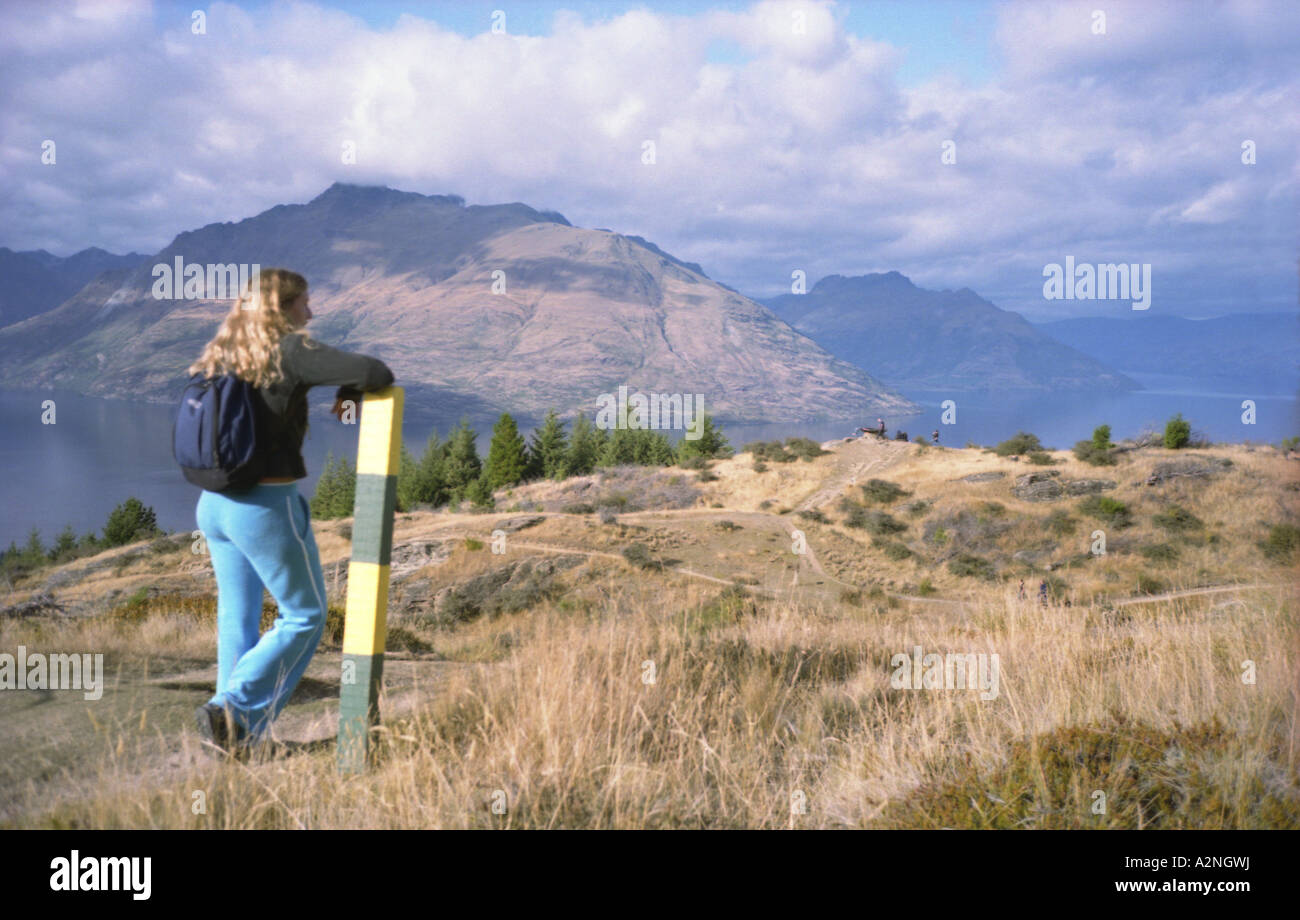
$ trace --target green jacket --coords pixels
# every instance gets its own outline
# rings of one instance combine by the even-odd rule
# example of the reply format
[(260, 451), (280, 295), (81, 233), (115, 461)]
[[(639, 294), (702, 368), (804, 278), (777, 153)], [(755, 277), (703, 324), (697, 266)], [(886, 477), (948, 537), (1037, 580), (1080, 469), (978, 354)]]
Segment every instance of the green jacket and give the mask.
[(308, 342), (302, 332), (286, 334), (280, 341), (282, 379), (268, 387), (257, 389), (267, 412), (268, 431), (271, 443), (264, 477), (284, 477), (303, 478), (308, 474), (301, 453), (301, 445), (307, 429), (307, 393), (312, 386), (337, 385), (336, 398), (351, 398), (360, 401), (361, 393), (381, 389), (393, 384), (395, 377), (385, 363), (378, 359), (337, 349), (313, 339)]

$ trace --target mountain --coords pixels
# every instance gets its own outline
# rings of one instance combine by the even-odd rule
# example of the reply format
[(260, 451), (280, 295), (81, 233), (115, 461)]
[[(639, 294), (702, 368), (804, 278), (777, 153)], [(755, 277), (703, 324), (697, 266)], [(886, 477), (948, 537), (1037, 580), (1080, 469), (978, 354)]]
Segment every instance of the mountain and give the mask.
[(295, 268), (311, 283), (312, 335), (331, 345), (378, 356), (392, 367), (413, 408), (448, 413), (511, 411), (534, 418), (549, 408), (595, 412), (597, 397), (626, 385), (628, 392), (702, 394), (705, 409), (721, 420), (787, 422), (914, 411), (914, 405), (795, 331), (761, 305), (709, 279), (698, 267), (667, 255), (652, 244), (617, 233), (573, 227), (563, 216), (517, 203), (467, 207), (463, 199), (336, 183), (306, 205), (280, 205), (237, 223), (217, 223), (178, 235), (169, 246), (136, 268), (102, 275), (59, 307), (0, 331), (0, 387), (59, 387), (93, 395), (174, 401), (190, 364), (230, 307), (229, 301), (154, 298), (153, 265), (242, 263)]
[(104, 271), (135, 266), (147, 257), (136, 253), (117, 255), (95, 247), (89, 248), (68, 257), (58, 257), (44, 250), (17, 252), (0, 246), (0, 326), (10, 325), (59, 305)]
[(1130, 318), (1098, 317), (1067, 319), (1039, 324), (1037, 328), (1083, 353), (1128, 372), (1150, 372), (1193, 377), (1227, 386), (1281, 388), (1281, 392), (1294, 393), (1300, 383), (1300, 317), (1293, 313), (1240, 314), (1204, 320), (1141, 313)]
[(843, 360), (872, 369), (872, 373), (891, 387), (921, 390), (1132, 390), (1138, 385), (1121, 374), (1049, 337), (1016, 313), (1003, 310), (968, 289), (935, 291), (919, 288), (898, 271), (852, 277), (833, 275), (821, 279), (807, 293), (784, 295), (764, 301), (783, 319)]

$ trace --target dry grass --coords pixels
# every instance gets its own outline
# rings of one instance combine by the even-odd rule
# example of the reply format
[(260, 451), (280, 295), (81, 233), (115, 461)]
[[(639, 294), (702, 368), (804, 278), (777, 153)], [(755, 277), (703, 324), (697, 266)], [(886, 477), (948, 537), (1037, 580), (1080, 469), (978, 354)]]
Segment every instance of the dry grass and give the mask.
[[(791, 505), (845, 470), (835, 455), (753, 471), (746, 455), (718, 463), (702, 503), (723, 503), (739, 523), (726, 528), (702, 509), (600, 523), (589, 516), (558, 516), (509, 538), (593, 554), (563, 575), (564, 593), (521, 613), (486, 616), (419, 634), (429, 651), (409, 659), (413, 667), (460, 662), (414, 710), (391, 710), (375, 736), (375, 764), (365, 776), (339, 777), (329, 744), (246, 765), (198, 759), (187, 730), (168, 730), (181, 755), (171, 766), (145, 771), (131, 752), (144, 735), (145, 714), (132, 706), (95, 717), (93, 780), (63, 795), (37, 794), (13, 820), (23, 826), (255, 828), (334, 827), (1300, 827), (1300, 638), (1297, 595), (1283, 587), (1118, 605), (1088, 602), (1133, 594), (1139, 573), (1156, 571), (1172, 588), (1219, 582), (1289, 583), (1292, 572), (1260, 554), (1260, 524), (1296, 519), (1288, 463), (1271, 452), (1228, 448), (1202, 452), (1231, 457), (1234, 469), (1213, 479), (1134, 487), (1166, 453), (1144, 452), (1107, 469), (1062, 462), (1063, 478), (1116, 478), (1135, 523), (1108, 535), (1111, 550), (1083, 566), (1058, 569), (1074, 607), (1018, 601), (1011, 553), (1048, 538), (1056, 541), (1047, 562), (1085, 554), (1094, 523), (1077, 511), (1077, 500), (1032, 505), (1009, 495), (1013, 475), (1038, 469), (976, 452), (890, 447), (898, 458), (879, 476), (913, 493), (884, 508), (908, 528), (898, 536), (918, 557), (891, 562), (864, 531), (843, 525), (838, 498), (862, 498), (857, 481), (821, 505), (832, 523), (772, 518), (805, 529), (827, 570), (856, 590), (780, 587), (752, 594), (675, 571), (642, 570), (618, 555), (631, 539), (719, 575), (761, 578), (787, 559), (783, 531), (765, 532), (755, 511), (771, 496)], [(122, 675), (212, 659), (213, 639), (206, 612), (163, 601), (146, 617), (0, 622), (0, 648), (109, 651)], [(952, 575), (924, 539), (925, 523), (965, 511), (1009, 522), (987, 553), (1004, 571), (993, 583)], [(395, 541), (433, 536), (459, 541), (449, 559), (425, 572), (436, 589), (465, 582), (505, 560), (463, 544), (467, 534), (483, 539), (503, 516), (416, 514), (399, 518)], [(892, 657), (923, 652), (997, 654), (1001, 681), (992, 700), (965, 689), (894, 689)], [(1170, 535), (1152, 517), (1176, 504), (1203, 520), (1205, 533)], [(871, 585), (914, 589), (929, 577), (947, 604), (893, 600)], [(1060, 508), (1078, 520), (1075, 532), (1052, 538), (1043, 521)], [(1137, 550), (1155, 541), (1177, 544), (1176, 560), (1154, 563)], [(952, 481), (991, 468), (1009, 473), (991, 484)], [(905, 509), (914, 500), (928, 503), (918, 516)], [(390, 625), (417, 631), (397, 613)]]

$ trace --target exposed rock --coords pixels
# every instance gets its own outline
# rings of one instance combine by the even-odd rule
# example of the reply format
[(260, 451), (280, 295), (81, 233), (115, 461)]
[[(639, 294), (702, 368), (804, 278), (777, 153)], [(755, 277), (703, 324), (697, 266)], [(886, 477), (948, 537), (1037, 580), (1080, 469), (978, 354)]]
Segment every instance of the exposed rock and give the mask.
[(434, 598), (431, 606), (434, 620), (440, 623), (467, 621), (479, 616), (522, 610), (555, 595), (558, 589), (555, 579), (558, 574), (581, 563), (583, 557), (576, 555), (563, 555), (553, 558), (528, 558), (509, 563), (499, 568), (471, 578), (460, 584), (444, 588)]
[(65, 605), (57, 602), (52, 595), (44, 592), (38, 592), (26, 601), (9, 606), (0, 609), (0, 618), (9, 617), (23, 617), (53, 613), (67, 616)]
[(1001, 471), (989, 471), (987, 472), (974, 473), (960, 478), (958, 481), (977, 483), (990, 482), (1005, 477), (1005, 472)]
[(545, 520), (544, 515), (535, 515), (525, 517), (513, 518), (497, 523), (494, 529), (500, 529), (508, 533), (516, 532), (537, 525)]
[(1016, 478), (1012, 491), (1015, 496), (1027, 501), (1054, 501), (1065, 497), (1092, 494), (1116, 488), (1116, 482), (1102, 479), (1083, 479), (1058, 481), (1059, 471), (1042, 471), (1022, 475)]
[(1100, 479), (1080, 479), (1066, 482), (1065, 487), (1068, 494), (1074, 496), (1092, 494), (1115, 489), (1117, 485), (1116, 481)]
[(1064, 491), (1060, 483), (1055, 480), (1054, 475), (1055, 471), (1024, 474), (1017, 477), (1011, 492), (1017, 497), (1027, 501), (1052, 501), (1062, 498)]
[[(451, 547), (447, 541), (436, 540), (411, 542), (392, 547), (390, 555), (390, 583), (398, 583), (424, 566), (444, 562), (451, 555)], [(341, 573), (344, 578), (347, 573)]]
[(1199, 456), (1192, 456), (1181, 459), (1162, 462), (1155, 466), (1150, 476), (1138, 484), (1155, 485), (1175, 478), (1186, 477), (1207, 477), (1226, 470), (1233, 465), (1231, 460), (1226, 458)]

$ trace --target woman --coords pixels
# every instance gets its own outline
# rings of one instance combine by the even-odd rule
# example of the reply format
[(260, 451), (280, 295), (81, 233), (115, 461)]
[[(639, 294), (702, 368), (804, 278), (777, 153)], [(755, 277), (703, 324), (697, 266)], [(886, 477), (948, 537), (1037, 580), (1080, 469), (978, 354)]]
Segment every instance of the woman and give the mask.
[[(286, 269), (265, 269), (239, 299), (188, 373), (213, 377), (230, 372), (255, 386), (267, 434), (267, 464), (259, 483), (245, 493), (203, 491), (196, 509), (197, 523), (205, 538), (218, 585), (218, 665), (216, 694), (196, 712), (201, 735), (228, 751), (243, 749), (261, 739), (296, 687), (322, 636), (327, 611), (325, 582), (312, 529), (308, 504), (294, 483), (307, 475), (300, 448), (307, 428), (307, 391), (315, 385), (339, 385), (333, 411), (342, 421), (345, 399), (359, 401), (361, 392), (390, 386), (395, 376), (381, 360), (338, 350), (311, 339), (302, 329), (312, 318), (306, 279)], [(267, 632), (259, 636), (264, 585), (278, 604), (278, 617)]]

